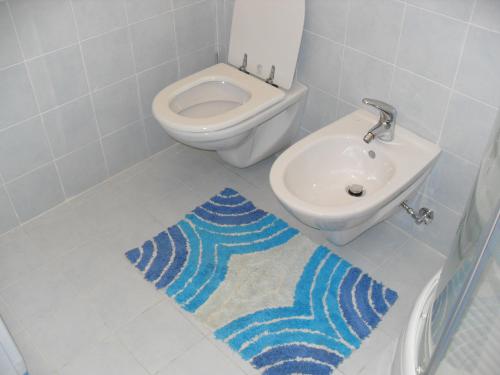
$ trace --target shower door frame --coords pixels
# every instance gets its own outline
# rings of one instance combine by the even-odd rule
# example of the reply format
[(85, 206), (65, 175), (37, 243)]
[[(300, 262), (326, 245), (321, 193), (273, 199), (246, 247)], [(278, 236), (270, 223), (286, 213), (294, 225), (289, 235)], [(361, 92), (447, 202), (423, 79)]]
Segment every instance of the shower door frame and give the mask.
[(488, 226), (490, 229), (483, 243), (481, 251), (477, 257), (474, 265), (464, 285), (463, 289), (453, 312), (445, 326), (443, 333), (434, 350), (428, 365), (423, 374), (428, 375), (434, 375), (438, 369), (441, 362), (444, 358), (454, 336), (460, 325), (463, 316), (472, 299), (481, 279), (481, 277), (493, 253), (495, 243), (500, 243), (500, 204), (497, 208), (497, 213), (490, 222)]

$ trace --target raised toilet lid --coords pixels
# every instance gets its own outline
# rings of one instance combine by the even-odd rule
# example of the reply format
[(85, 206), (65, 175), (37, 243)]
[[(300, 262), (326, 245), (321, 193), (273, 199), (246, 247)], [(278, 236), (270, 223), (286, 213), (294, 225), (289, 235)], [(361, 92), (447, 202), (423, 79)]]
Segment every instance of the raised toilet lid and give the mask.
[(293, 81), (303, 32), (305, 13), (305, 0), (236, 0), (235, 2), (231, 32), (228, 61), (234, 66), (238, 67), (242, 65), (244, 54), (248, 54), (248, 61), (247, 70), (253, 74), (265, 79), (269, 77), (272, 65), (276, 67), (274, 83), (285, 89), (290, 89)]

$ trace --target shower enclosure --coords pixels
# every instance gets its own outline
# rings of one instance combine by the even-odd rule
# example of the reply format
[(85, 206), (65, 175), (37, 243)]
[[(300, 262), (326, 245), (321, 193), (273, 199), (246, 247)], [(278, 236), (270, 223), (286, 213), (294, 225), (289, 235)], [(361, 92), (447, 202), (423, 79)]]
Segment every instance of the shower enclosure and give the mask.
[(421, 311), (414, 311), (413, 316), (417, 323), (413, 325), (415, 342), (413, 368), (395, 373), (404, 374), (449, 375), (500, 375), (500, 201), (500, 117), (495, 128), (481, 165), (475, 187), (449, 256), (443, 269), (428, 286), (426, 300), (420, 303)]

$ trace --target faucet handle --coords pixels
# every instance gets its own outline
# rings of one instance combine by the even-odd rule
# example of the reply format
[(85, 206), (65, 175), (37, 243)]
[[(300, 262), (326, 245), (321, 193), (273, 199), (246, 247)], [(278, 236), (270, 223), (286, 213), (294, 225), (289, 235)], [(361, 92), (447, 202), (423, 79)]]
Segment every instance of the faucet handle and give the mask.
[(380, 123), (384, 123), (388, 125), (393, 125), (394, 122), (397, 115), (397, 111), (395, 107), (389, 104), (379, 100), (375, 99), (368, 98), (364, 98), (361, 103), (374, 107), (380, 111)]

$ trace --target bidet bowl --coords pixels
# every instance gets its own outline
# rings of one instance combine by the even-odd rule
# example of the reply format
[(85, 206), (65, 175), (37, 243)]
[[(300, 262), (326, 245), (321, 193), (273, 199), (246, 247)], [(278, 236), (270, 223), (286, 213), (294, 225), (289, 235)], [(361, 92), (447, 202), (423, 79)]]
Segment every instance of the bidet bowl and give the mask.
[[(282, 204), (301, 221), (310, 226), (329, 231), (329, 239), (338, 244), (345, 244), (370, 227), (383, 220), (422, 183), (440, 152), (439, 147), (400, 127), (396, 131), (395, 139), (390, 142), (374, 141), (369, 144), (363, 142), (362, 137), (378, 119), (368, 112), (359, 110), (309, 135), (289, 148), (275, 161), (270, 174), (271, 187)], [(363, 192), (358, 196), (349, 192), (349, 188), (354, 185), (361, 186)]]

